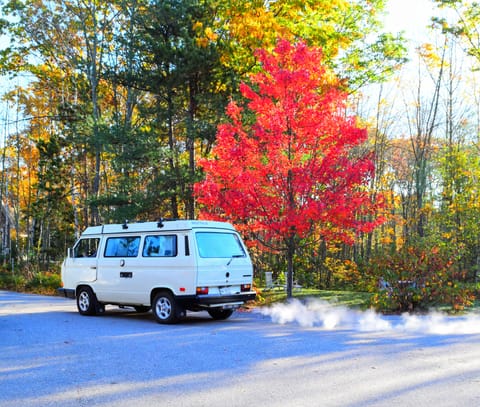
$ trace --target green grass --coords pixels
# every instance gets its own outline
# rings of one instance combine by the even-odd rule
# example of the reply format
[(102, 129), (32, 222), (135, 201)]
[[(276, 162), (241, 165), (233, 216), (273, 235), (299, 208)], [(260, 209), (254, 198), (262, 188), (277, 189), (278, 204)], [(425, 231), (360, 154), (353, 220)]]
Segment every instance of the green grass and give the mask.
[[(293, 299), (302, 299), (311, 298), (323, 300), (335, 305), (348, 307), (350, 308), (365, 309), (369, 308), (371, 293), (364, 292), (346, 291), (323, 290), (313, 289), (305, 289), (303, 288), (299, 290), (293, 290)], [(273, 303), (286, 301), (287, 297), (285, 290), (281, 289), (277, 289), (273, 290), (261, 291), (258, 296), (257, 305), (269, 305)]]

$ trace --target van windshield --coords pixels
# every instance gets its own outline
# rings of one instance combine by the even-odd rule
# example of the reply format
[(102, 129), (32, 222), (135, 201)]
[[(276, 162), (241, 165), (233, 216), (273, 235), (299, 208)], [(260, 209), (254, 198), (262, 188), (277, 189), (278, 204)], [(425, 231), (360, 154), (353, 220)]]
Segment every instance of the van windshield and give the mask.
[(196, 232), (196, 241), (200, 257), (205, 258), (222, 258), (245, 257), (246, 255), (239, 238), (236, 234), (230, 233), (206, 232)]

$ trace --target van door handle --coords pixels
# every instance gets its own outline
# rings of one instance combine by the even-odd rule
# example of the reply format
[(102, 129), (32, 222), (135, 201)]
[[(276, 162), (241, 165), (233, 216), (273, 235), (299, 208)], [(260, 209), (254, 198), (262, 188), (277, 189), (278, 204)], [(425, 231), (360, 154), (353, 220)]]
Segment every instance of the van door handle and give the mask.
[(97, 267), (95, 266), (91, 266), (90, 269), (95, 270), (96, 270)]
[(120, 272), (120, 278), (131, 278), (133, 277), (133, 273), (131, 272)]

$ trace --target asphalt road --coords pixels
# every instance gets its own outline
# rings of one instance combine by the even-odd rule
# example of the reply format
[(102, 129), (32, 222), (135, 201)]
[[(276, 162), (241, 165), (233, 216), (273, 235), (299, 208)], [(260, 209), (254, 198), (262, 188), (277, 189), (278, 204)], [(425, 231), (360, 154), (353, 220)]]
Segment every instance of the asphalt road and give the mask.
[[(266, 315), (258, 310), (236, 313), (227, 321), (214, 321), (205, 313), (191, 314), (181, 324), (170, 326), (156, 324), (151, 313), (143, 314), (111, 308), (101, 317), (85, 317), (78, 314), (73, 300), (0, 291), (0, 406), (210, 406), (227, 407), (256, 405), (261, 406), (480, 406), (480, 321), (476, 318), (472, 320), (446, 319), (437, 324), (450, 329), (423, 329), (432, 325), (431, 320), (416, 319), (407, 323), (400, 316), (378, 319), (369, 315), (315, 310), (315, 321), (308, 318), (308, 311), (299, 307), (274, 311)], [(341, 316), (338, 324), (331, 323), (333, 315)], [(367, 330), (358, 320), (371, 321)], [(285, 317), (280, 320), (277, 311)]]

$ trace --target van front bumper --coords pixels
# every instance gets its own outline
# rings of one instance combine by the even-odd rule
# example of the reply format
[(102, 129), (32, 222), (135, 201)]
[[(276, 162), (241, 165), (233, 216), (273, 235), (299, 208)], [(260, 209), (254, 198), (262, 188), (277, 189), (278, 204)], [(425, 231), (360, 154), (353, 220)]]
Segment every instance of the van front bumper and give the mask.
[(74, 299), (76, 298), (76, 294), (74, 289), (58, 288), (57, 291), (60, 296), (68, 298)]

